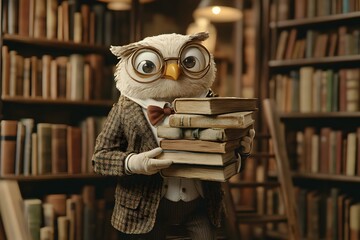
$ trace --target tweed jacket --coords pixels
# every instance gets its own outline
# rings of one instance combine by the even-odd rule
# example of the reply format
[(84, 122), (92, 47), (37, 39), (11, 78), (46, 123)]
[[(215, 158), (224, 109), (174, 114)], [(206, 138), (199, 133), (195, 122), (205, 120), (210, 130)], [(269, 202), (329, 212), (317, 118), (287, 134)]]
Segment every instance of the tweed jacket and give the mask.
[[(159, 146), (143, 113), (141, 106), (124, 96), (120, 96), (119, 100), (112, 108), (108, 116), (103, 129), (96, 140), (96, 144), (92, 160), (95, 172), (104, 175), (113, 176), (117, 176), (117, 185), (115, 193), (115, 204), (111, 221), (112, 225), (120, 231), (129, 234), (140, 234), (149, 232), (153, 227), (156, 220), (157, 211), (161, 197), (163, 179), (159, 173), (149, 176), (136, 174), (128, 176), (125, 172), (125, 160), (128, 155), (132, 153), (138, 153), (151, 150)], [(223, 210), (222, 200), (223, 194), (220, 183), (203, 181), (202, 183), (205, 201), (208, 209), (209, 218), (214, 226), (220, 226)]]

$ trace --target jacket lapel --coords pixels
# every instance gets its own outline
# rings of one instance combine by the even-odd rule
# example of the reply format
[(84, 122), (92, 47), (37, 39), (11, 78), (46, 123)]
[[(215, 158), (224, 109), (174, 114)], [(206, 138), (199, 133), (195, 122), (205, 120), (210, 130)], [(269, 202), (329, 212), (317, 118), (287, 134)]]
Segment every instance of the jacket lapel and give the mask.
[(157, 141), (147, 120), (142, 110), (142, 107), (133, 101), (125, 97), (125, 106), (132, 110), (131, 119), (129, 118), (124, 122), (135, 121), (138, 123), (136, 124), (137, 130), (136, 128), (137, 134), (141, 135), (143, 147), (145, 148), (144, 151), (150, 150), (158, 147), (158, 145)]

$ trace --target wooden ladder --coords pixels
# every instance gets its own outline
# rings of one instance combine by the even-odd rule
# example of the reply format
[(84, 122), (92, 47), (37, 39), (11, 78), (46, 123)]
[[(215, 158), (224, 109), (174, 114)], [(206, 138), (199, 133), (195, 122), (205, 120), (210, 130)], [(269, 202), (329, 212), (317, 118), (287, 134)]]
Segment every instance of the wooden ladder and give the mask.
[[(289, 162), (286, 150), (285, 138), (283, 130), (281, 126), (280, 118), (274, 101), (266, 98), (263, 102), (263, 110), (266, 122), (273, 144), (274, 155), (267, 153), (257, 154), (253, 154), (252, 158), (259, 158), (274, 157), (277, 171), (277, 180), (258, 182), (235, 182), (237, 183), (228, 182), (223, 184), (225, 195), (225, 201), (227, 208), (227, 228), (229, 233), (229, 238), (235, 240), (241, 239), (239, 227), (240, 224), (251, 224), (262, 225), (264, 230), (267, 223), (287, 222), (288, 236), (285, 236), (285, 239), (300, 240), (300, 229), (298, 219), (297, 207), (296, 206), (294, 189)], [(285, 215), (269, 215), (252, 211), (239, 210), (235, 205), (232, 193), (232, 188), (248, 188), (250, 187), (257, 188), (261, 187), (265, 189), (272, 188), (279, 188), (282, 198), (285, 210)], [(246, 161), (251, 161), (254, 159), (249, 159)], [(266, 201), (266, 196), (263, 200)]]

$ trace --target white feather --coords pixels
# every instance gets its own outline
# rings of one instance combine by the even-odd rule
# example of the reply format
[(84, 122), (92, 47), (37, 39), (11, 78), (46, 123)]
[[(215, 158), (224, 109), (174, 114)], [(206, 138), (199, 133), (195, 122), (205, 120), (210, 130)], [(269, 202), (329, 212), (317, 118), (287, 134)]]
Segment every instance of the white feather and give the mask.
[(182, 74), (180, 76), (178, 80), (160, 79), (150, 83), (140, 83), (133, 80), (129, 75), (125, 67), (132, 67), (131, 64), (126, 64), (127, 61), (131, 53), (140, 47), (147, 46), (153, 47), (160, 51), (165, 58), (172, 57), (178, 57), (181, 47), (191, 41), (205, 40), (208, 37), (206, 33), (196, 35), (165, 34), (146, 38), (141, 41), (121, 47), (112, 46), (111, 50), (120, 60), (116, 68), (115, 74), (116, 88), (124, 95), (136, 98), (145, 99), (166, 100), (171, 101), (178, 97), (196, 97), (204, 93), (210, 88), (214, 81), (216, 73), (216, 68), (213, 56), (211, 56), (210, 69), (204, 77), (200, 79), (192, 79)]

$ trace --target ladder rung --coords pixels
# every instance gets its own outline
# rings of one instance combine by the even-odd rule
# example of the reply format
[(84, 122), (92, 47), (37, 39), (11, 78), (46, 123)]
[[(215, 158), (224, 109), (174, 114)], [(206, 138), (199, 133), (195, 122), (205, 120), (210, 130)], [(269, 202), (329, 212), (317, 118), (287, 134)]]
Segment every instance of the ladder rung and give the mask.
[(278, 182), (258, 182), (244, 181), (240, 181), (242, 182), (234, 183), (229, 183), (229, 185), (231, 188), (242, 187), (266, 187), (270, 188), (279, 187), (280, 185), (280, 183)]
[(257, 214), (242, 213), (238, 213), (237, 215), (238, 223), (243, 224), (259, 224), (273, 222), (285, 222), (287, 221), (287, 217), (283, 215), (262, 215), (255, 213)]
[(254, 152), (256, 153), (251, 153), (250, 157), (255, 158), (275, 158), (275, 154), (270, 153), (266, 152)]

